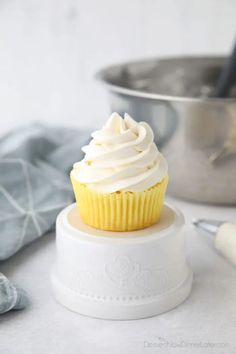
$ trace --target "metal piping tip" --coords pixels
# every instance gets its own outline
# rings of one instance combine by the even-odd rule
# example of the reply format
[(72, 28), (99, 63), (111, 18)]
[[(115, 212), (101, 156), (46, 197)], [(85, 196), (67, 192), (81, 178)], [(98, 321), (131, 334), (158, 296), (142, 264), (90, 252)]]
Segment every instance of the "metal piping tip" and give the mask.
[(224, 222), (215, 220), (199, 219), (193, 219), (192, 224), (198, 229), (208, 233), (208, 234), (215, 235), (216, 235), (217, 232), (219, 228)]
[(193, 219), (192, 222), (193, 225), (197, 227), (200, 220), (201, 219)]

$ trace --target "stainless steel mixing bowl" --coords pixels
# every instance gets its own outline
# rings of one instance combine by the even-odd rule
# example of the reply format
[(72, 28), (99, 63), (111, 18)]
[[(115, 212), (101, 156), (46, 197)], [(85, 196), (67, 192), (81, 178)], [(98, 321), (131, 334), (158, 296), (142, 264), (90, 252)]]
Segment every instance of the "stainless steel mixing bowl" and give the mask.
[(107, 87), (109, 94), (111, 110), (121, 113), (127, 112), (137, 120), (146, 120), (154, 129), (157, 145), (168, 160), (170, 178), (169, 191), (172, 195), (193, 201), (220, 204), (236, 204), (236, 97), (235, 89), (231, 89), (231, 97), (226, 99), (207, 98), (213, 92), (221, 67), (226, 59), (218, 57), (187, 57), (183, 58), (155, 59), (112, 66), (101, 71), (96, 75)]

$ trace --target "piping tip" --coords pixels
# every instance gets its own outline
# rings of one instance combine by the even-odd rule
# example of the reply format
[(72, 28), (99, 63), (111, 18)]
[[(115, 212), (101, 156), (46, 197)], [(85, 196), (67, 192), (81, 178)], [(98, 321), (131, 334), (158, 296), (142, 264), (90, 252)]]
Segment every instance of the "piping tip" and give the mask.
[(224, 222), (216, 220), (200, 219), (193, 219), (192, 222), (193, 225), (198, 229), (212, 235), (216, 235), (217, 232), (219, 228)]
[(201, 219), (193, 219), (192, 222), (193, 225), (197, 227), (200, 220)]

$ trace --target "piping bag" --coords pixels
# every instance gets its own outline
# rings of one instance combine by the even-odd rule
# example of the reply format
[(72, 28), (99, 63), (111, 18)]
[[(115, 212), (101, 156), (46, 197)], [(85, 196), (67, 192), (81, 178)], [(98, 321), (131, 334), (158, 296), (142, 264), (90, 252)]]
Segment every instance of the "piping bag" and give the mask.
[(228, 222), (212, 220), (203, 219), (199, 219), (193, 221), (194, 226), (199, 230), (203, 231), (212, 237), (214, 241), (214, 245), (218, 252), (222, 254), (230, 263), (236, 266), (236, 224)]

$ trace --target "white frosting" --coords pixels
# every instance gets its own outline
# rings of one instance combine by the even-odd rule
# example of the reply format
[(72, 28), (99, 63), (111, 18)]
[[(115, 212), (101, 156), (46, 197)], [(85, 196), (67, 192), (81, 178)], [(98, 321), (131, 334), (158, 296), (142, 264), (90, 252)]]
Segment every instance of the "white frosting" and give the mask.
[(215, 239), (215, 246), (218, 251), (223, 254), (224, 257), (229, 260), (232, 264), (236, 266), (236, 225), (231, 223), (224, 223), (224, 224), (220, 226)]
[(119, 191), (130, 191), (136, 192), (146, 190), (162, 180), (167, 174), (168, 168), (166, 160), (158, 150), (154, 140), (153, 131), (147, 123), (143, 122), (138, 123), (131, 118), (128, 114), (125, 114), (124, 119), (116, 113), (113, 113), (105, 125), (102, 129), (93, 133), (91, 142), (82, 148), (86, 155), (82, 161), (75, 163), (71, 173), (73, 177), (81, 183), (88, 185), (92, 189), (103, 192), (108, 193)]

